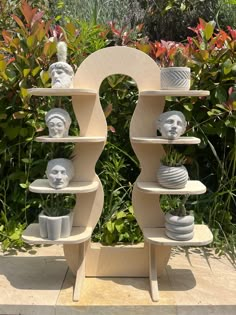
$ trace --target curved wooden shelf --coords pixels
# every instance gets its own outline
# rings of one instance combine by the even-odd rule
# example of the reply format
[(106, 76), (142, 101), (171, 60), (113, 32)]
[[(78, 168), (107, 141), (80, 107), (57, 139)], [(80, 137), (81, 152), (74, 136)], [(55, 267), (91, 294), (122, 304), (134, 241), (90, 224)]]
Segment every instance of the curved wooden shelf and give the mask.
[(181, 137), (176, 140), (172, 140), (166, 139), (160, 136), (155, 136), (157, 137), (132, 137), (131, 140), (133, 143), (152, 144), (198, 144), (202, 141), (198, 138), (194, 137), (184, 137), (186, 136)]
[(196, 96), (197, 97), (201, 97), (210, 95), (210, 92), (206, 90), (146, 90), (144, 91), (140, 91), (140, 96), (187, 96), (192, 97)]
[(67, 96), (86, 95), (95, 95), (97, 94), (95, 90), (89, 89), (68, 88), (67, 88), (32, 88), (27, 90), (30, 95), (39, 96)]
[(169, 238), (165, 235), (165, 228), (144, 228), (143, 231), (144, 237), (146, 241), (152, 244), (167, 246), (203, 246), (211, 243), (213, 239), (213, 236), (208, 226), (204, 225), (195, 225), (194, 228), (194, 238), (188, 241), (176, 241)]
[(179, 189), (175, 189), (165, 188), (161, 186), (160, 186), (158, 182), (136, 182), (136, 186), (142, 191), (147, 193), (156, 194), (181, 194), (179, 195), (185, 194), (189, 194), (193, 195), (198, 194), (202, 194), (206, 192), (206, 186), (201, 183), (200, 181), (194, 180), (189, 180), (184, 188)]
[(42, 136), (34, 138), (36, 139), (34, 140), (38, 142), (53, 143), (57, 143), (61, 142), (68, 143), (66, 142), (83, 143), (103, 142), (107, 139), (104, 137), (89, 137), (73, 136), (69, 136), (61, 138), (54, 138), (47, 136)]
[(30, 224), (23, 233), (22, 235), (22, 239), (26, 242), (30, 244), (76, 244), (84, 242), (88, 240), (91, 236), (92, 232), (92, 228), (90, 227), (72, 227), (71, 235), (69, 237), (65, 238), (61, 238), (57, 240), (51, 240), (40, 237), (39, 228), (39, 224)]
[(69, 193), (73, 194), (80, 193), (86, 193), (91, 192), (97, 190), (99, 183), (95, 181), (93, 182), (70, 182), (68, 186), (64, 188), (60, 189), (55, 189), (50, 186), (47, 179), (38, 179), (36, 180), (30, 184), (29, 189), (31, 192), (47, 194), (65, 194)]

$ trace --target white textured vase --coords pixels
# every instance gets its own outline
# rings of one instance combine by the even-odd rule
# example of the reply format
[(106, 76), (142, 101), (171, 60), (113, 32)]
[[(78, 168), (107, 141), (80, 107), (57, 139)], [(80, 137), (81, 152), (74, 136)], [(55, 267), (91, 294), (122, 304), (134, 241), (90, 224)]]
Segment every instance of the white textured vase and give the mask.
[(193, 238), (194, 234), (194, 216), (190, 215), (184, 216), (178, 216), (167, 213), (165, 216), (165, 232), (168, 237), (175, 240), (181, 241), (185, 241), (190, 240)]
[(171, 166), (168, 166), (161, 164), (159, 169), (157, 173), (157, 179), (160, 185), (166, 188), (175, 189), (177, 189), (184, 188), (188, 180), (188, 174), (187, 169), (183, 166), (184, 165), (175, 167)]
[(161, 89), (169, 90), (176, 89), (185, 90), (189, 90), (190, 88), (190, 68), (188, 67), (169, 67), (165, 68), (161, 68)]

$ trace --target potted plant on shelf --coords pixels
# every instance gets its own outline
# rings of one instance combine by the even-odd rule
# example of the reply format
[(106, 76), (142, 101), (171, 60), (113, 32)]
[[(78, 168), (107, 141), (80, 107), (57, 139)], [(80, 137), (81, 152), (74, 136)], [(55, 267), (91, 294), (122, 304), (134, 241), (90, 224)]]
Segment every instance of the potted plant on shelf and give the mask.
[(183, 164), (184, 164), (186, 160), (185, 156), (177, 151), (171, 146), (169, 146), (167, 150), (167, 152), (165, 156), (161, 158), (161, 164), (158, 170), (157, 175), (157, 179), (160, 185), (166, 188), (175, 189), (180, 189), (185, 187), (189, 178), (187, 170)]
[(51, 194), (44, 198), (42, 196), (42, 202), (41, 206), (43, 210), (39, 215), (39, 225), (40, 235), (42, 238), (46, 238), (50, 240), (56, 240), (60, 238), (64, 238), (69, 237), (71, 232), (73, 220), (73, 214), (72, 207), (71, 196), (67, 197), (61, 194)]
[(189, 58), (189, 47), (180, 43), (169, 41), (163, 41), (157, 42), (154, 46), (154, 53), (161, 67), (160, 76), (161, 85), (161, 89), (170, 90), (190, 90), (190, 76), (191, 72), (189, 67), (187, 67), (187, 63)]
[(165, 233), (169, 238), (180, 241), (184, 241), (191, 240), (194, 235), (194, 218), (193, 211), (187, 211), (185, 206), (188, 199), (189, 195), (178, 196), (174, 196), (166, 195), (163, 203), (162, 201), (162, 209), (166, 212), (165, 217)]

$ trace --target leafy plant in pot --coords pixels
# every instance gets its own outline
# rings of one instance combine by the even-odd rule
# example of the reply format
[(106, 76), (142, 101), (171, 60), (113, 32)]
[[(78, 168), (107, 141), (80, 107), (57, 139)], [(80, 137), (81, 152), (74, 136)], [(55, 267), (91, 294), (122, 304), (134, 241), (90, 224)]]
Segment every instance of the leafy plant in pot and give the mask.
[(71, 232), (73, 220), (73, 212), (72, 210), (73, 196), (70, 195), (69, 197), (62, 194), (49, 194), (46, 198), (42, 197), (42, 203), (41, 205), (43, 210), (39, 215), (39, 225), (40, 235), (42, 238), (46, 238), (50, 240), (56, 240), (60, 238), (64, 238), (69, 237)]
[(162, 202), (162, 209), (166, 212), (165, 217), (165, 232), (168, 237), (172, 239), (180, 241), (184, 241), (191, 240), (194, 234), (194, 218), (193, 211), (187, 211), (185, 206), (188, 199), (190, 195), (185, 195), (180, 197), (178, 196), (174, 196), (166, 195), (164, 204), (164, 206)]
[(170, 90), (174, 89), (183, 90), (190, 90), (190, 77), (191, 73), (190, 69), (187, 65), (189, 57), (189, 49), (188, 45), (183, 45), (183, 44), (170, 41), (163, 41), (157, 42), (155, 46), (155, 54), (158, 59), (161, 66), (161, 89)]
[(157, 179), (160, 185), (166, 188), (175, 189), (180, 189), (185, 187), (189, 178), (187, 170), (183, 164), (184, 164), (186, 160), (185, 156), (177, 151), (171, 146), (168, 147), (168, 148), (165, 156), (161, 158), (161, 164), (158, 170), (157, 175)]

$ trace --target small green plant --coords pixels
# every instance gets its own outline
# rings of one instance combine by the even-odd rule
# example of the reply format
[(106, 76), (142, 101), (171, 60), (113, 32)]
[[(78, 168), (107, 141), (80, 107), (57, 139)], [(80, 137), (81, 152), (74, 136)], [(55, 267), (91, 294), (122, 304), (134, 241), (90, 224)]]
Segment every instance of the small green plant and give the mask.
[(188, 61), (188, 57), (183, 50), (179, 47), (178, 49), (177, 47), (175, 54), (173, 54), (173, 66), (178, 67), (184, 67), (186, 66)]
[(174, 147), (169, 147), (167, 151), (165, 156), (161, 158), (161, 163), (166, 166), (173, 166), (171, 167), (179, 166), (183, 165), (186, 161), (186, 157), (181, 153), (180, 153), (173, 148)]
[(161, 206), (162, 210), (166, 213), (168, 212), (172, 214), (173, 215), (181, 216), (182, 217), (187, 215), (187, 214), (192, 212), (192, 210), (187, 210), (186, 208), (186, 204), (189, 197), (189, 195), (178, 196), (176, 195), (163, 195), (161, 198)]
[(68, 215), (73, 207), (74, 200), (73, 196), (70, 195), (66, 196), (62, 194), (51, 194), (46, 197), (45, 197), (41, 195), (42, 200), (41, 205), (44, 215), (54, 217)]

